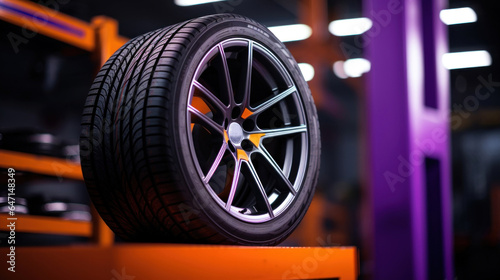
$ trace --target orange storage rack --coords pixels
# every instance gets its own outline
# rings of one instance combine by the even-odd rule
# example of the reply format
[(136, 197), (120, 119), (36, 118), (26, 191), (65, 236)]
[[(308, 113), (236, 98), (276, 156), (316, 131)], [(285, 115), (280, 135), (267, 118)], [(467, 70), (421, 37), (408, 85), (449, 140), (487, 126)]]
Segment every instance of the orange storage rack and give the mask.
[[(358, 259), (356, 247), (250, 247), (226, 246), (149, 244), (113, 245), (113, 234), (93, 208), (93, 223), (70, 221), (57, 218), (24, 215), (17, 215), (16, 232), (69, 235), (91, 237), (96, 243), (86, 246), (37, 247), (15, 247), (16, 273), (10, 272), (5, 264), (0, 267), (0, 279), (114, 279), (118, 280), (133, 279), (295, 279), (330, 279), (353, 280), (358, 278)], [(95, 17), (90, 24), (32, 2), (16, 0), (0, 0), (0, 19), (96, 54), (101, 65), (121, 46), (129, 40), (118, 34), (118, 24), (116, 20), (103, 16)], [(21, 171), (75, 180), (83, 180), (80, 164), (61, 159), (9, 151), (0, 150), (0, 168), (12, 168)], [(8, 215), (0, 214), (0, 231), (10, 231), (6, 223)], [(0, 251), (1, 260), (11, 251), (9, 247), (2, 247)]]

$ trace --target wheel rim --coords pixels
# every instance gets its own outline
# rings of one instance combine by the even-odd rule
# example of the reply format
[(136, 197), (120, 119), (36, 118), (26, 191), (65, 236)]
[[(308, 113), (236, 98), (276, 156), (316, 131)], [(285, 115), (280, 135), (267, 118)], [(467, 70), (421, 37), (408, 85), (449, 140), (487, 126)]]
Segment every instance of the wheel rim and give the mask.
[(252, 223), (261, 223), (274, 219), (286, 211), (300, 192), (307, 166), (308, 150), (308, 128), (306, 123), (305, 110), (297, 88), (291, 76), (278, 58), (263, 45), (246, 38), (235, 38), (221, 42), (210, 49), (201, 60), (192, 79), (188, 97), (187, 124), (189, 139), (189, 146), (198, 173), (205, 187), (221, 208), (241, 220)]

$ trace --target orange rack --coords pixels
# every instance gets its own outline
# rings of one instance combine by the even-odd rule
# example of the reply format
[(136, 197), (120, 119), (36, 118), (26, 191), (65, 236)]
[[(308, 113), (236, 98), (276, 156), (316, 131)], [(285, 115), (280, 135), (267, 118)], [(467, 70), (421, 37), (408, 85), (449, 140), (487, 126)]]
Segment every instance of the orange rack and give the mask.
[(0, 168), (13, 168), (18, 171), (30, 172), (32, 173), (46, 175), (55, 177), (79, 180), (83, 180), (81, 168), (79, 164), (74, 162), (63, 159), (45, 156), (36, 155), (4, 150), (0, 150)]
[[(17, 220), (21, 222), (16, 222), (16, 232), (38, 233), (49, 234), (71, 235), (75, 236), (90, 237), (92, 236), (92, 230), (91, 223), (88, 222), (64, 220), (60, 218), (25, 215), (16, 215)], [(8, 222), (2, 222), (0, 225), (0, 231), (11, 231), (7, 226)], [(9, 215), (5, 214), (0, 214), (0, 221), (8, 221)]]
[[(118, 245), (111, 247), (84, 246), (72, 247), (59, 247), (17, 248), (16, 253), (16, 272), (12, 273), (3, 267), (0, 271), (0, 276), (4, 275), (9, 277), (1, 279), (40, 279), (41, 274), (46, 279), (58, 280), (63, 279), (123, 280), (142, 279), (154, 280), (159, 279), (269, 279), (328, 279), (337, 278), (343, 280), (353, 280), (357, 278), (357, 258), (356, 249), (351, 247), (304, 247), (298, 248), (268, 247), (215, 246), (203, 245), (175, 245), (154, 244), (150, 245)], [(9, 253), (5, 248), (1, 248), (0, 254), (4, 256)]]
[[(128, 280), (137, 279), (270, 279), (327, 279), (355, 280), (358, 274), (358, 259), (356, 247), (250, 247), (228, 246), (150, 244), (113, 245), (114, 236), (93, 208), (93, 223), (70, 221), (57, 218), (23, 215), (16, 215), (16, 232), (69, 235), (90, 237), (95, 241), (94, 245), (82, 246), (38, 247), (23, 247), (18, 243), (15, 251), (16, 273), (8, 271), (4, 257), (10, 253), (10, 247), (0, 247), (0, 260), (4, 263), (0, 267), (0, 279), (52, 279), (57, 280), (61, 279)], [(129, 40), (118, 34), (118, 24), (116, 20), (102, 16), (95, 17), (90, 24), (32, 2), (17, 0), (0, 0), (0, 19), (96, 54), (101, 65), (121, 46)], [(79, 164), (62, 159), (16, 152), (0, 150), (0, 168), (12, 168), (21, 171), (74, 180), (83, 180)], [(9, 216), (0, 214), (0, 231), (10, 231), (5, 222)]]
[[(92, 223), (88, 222), (72, 221), (57, 218), (37, 216), (19, 215), (23, 222), (18, 226), (17, 231), (22, 232), (54, 234), (81, 236), (92, 238), (92, 240), (101, 245), (112, 245), (114, 237), (112, 232), (102, 220), (94, 208), (92, 210)], [(29, 154), (4, 150), (0, 150), (0, 168), (14, 168), (17, 172), (21, 171), (67, 179), (83, 180), (80, 164), (63, 159)], [(0, 223), (0, 231), (4, 230), (8, 230), (6, 223)], [(8, 216), (4, 214), (0, 214), (0, 220), (5, 221)]]
[[(23, 28), (31, 32), (38, 33), (81, 49), (91, 52), (97, 56), (101, 66), (120, 47), (130, 39), (118, 35), (118, 22), (111, 18), (103, 16), (94, 17), (90, 23), (66, 15), (58, 11), (59, 5), (57, 1), (46, 3), (53, 5), (53, 9), (29, 1), (17, 0), (0, 0), (0, 19)], [(68, 179), (83, 180), (80, 165), (76, 163), (57, 158), (0, 150), (0, 168), (13, 168), (18, 171), (22, 171)], [(113, 233), (102, 220), (95, 209), (92, 209), (93, 223), (82, 224), (80, 228), (91, 228), (90, 236), (97, 244), (107, 246), (113, 243)], [(58, 226), (51, 230), (51, 233), (60, 234), (68, 234), (72, 230), (66, 228), (74, 226), (72, 221), (55, 220)], [(45, 218), (39, 217), (33, 217), (28, 220), (40, 226), (27, 227), (31, 230), (35, 230), (46, 233), (48, 227), (42, 226), (52, 223), (43, 223)], [(2, 224), (0, 230), (5, 229)]]

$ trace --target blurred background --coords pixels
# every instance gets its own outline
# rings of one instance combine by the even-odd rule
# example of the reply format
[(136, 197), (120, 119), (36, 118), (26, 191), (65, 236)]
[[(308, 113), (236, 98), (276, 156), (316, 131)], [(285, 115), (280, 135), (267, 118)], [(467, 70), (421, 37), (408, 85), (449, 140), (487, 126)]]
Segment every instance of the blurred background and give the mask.
[[(309, 211), (301, 225), (283, 245), (292, 246), (355, 246), (361, 249), (361, 277), (371, 274), (370, 263), (364, 249), (366, 245), (361, 225), (366, 218), (361, 215), (367, 192), (364, 183), (366, 151), (366, 122), (363, 104), (366, 100), (366, 77), (370, 72), (370, 61), (365, 58), (359, 39), (373, 24), (363, 15), (364, 7), (361, 0), (232, 0), (193, 5), (196, 1), (181, 0), (167, 1), (131, 1), (63, 0), (51, 2), (51, 8), (88, 22), (96, 15), (106, 15), (119, 21), (119, 34), (131, 38), (152, 30), (203, 15), (229, 12), (247, 16), (269, 27), (292, 52), (309, 84), (317, 105), (321, 129), (322, 151), (320, 178), (317, 192)], [(479, 0), (473, 1), (449, 0), (448, 9), (440, 12), (440, 18), (447, 26), (450, 57), (443, 58), (444, 66), (450, 70), (450, 93), (451, 141), (453, 206), (454, 264), (457, 279), (500, 279), (500, 173), (500, 43), (500, 37), (496, 32), (500, 22), (498, 1)], [(0, 20), (0, 149), (47, 155), (77, 161), (81, 111), (99, 60), (87, 52), (38, 34), (24, 41), (7, 36), (12, 32), (23, 35), (21, 28)], [(91, 219), (88, 197), (83, 184), (77, 180), (55, 178), (24, 173), (19, 176), (18, 188), (19, 206), (26, 206), (26, 213), (43, 216), (55, 216), (70, 220), (87, 221)], [(87, 237), (27, 233), (19, 236), (22, 245), (61, 245), (88, 242)], [(489, 82), (490, 97), (473, 104), (467, 104), (483, 78)], [(0, 191), (0, 211), (5, 211), (5, 194)]]

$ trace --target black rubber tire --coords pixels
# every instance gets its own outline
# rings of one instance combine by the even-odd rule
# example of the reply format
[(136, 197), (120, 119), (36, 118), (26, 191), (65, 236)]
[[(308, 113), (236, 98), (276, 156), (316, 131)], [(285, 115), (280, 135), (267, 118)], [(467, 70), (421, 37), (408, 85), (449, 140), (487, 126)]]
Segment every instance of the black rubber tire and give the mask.
[[(265, 27), (247, 18), (232, 14), (221, 14), (198, 18), (148, 33), (133, 39), (119, 49), (105, 64), (97, 75), (89, 93), (83, 112), (81, 142), (81, 161), (83, 173), (90, 197), (104, 221), (120, 238), (131, 241), (205, 243), (259, 245), (274, 245), (284, 240), (298, 224), (307, 210), (313, 195), (318, 175), (320, 146), (317, 114), (309, 89), (294, 59), (282, 43)], [(309, 151), (307, 169), (300, 192), (285, 213), (272, 220), (261, 224), (252, 224), (236, 219), (218, 206), (202, 185), (201, 179), (194, 170), (194, 163), (185, 147), (187, 142), (187, 133), (181, 128), (185, 126), (187, 105), (186, 90), (201, 55), (221, 40), (233, 36), (251, 38), (272, 50), (288, 70), (296, 85), (305, 108), (309, 133), (308, 145)]]

